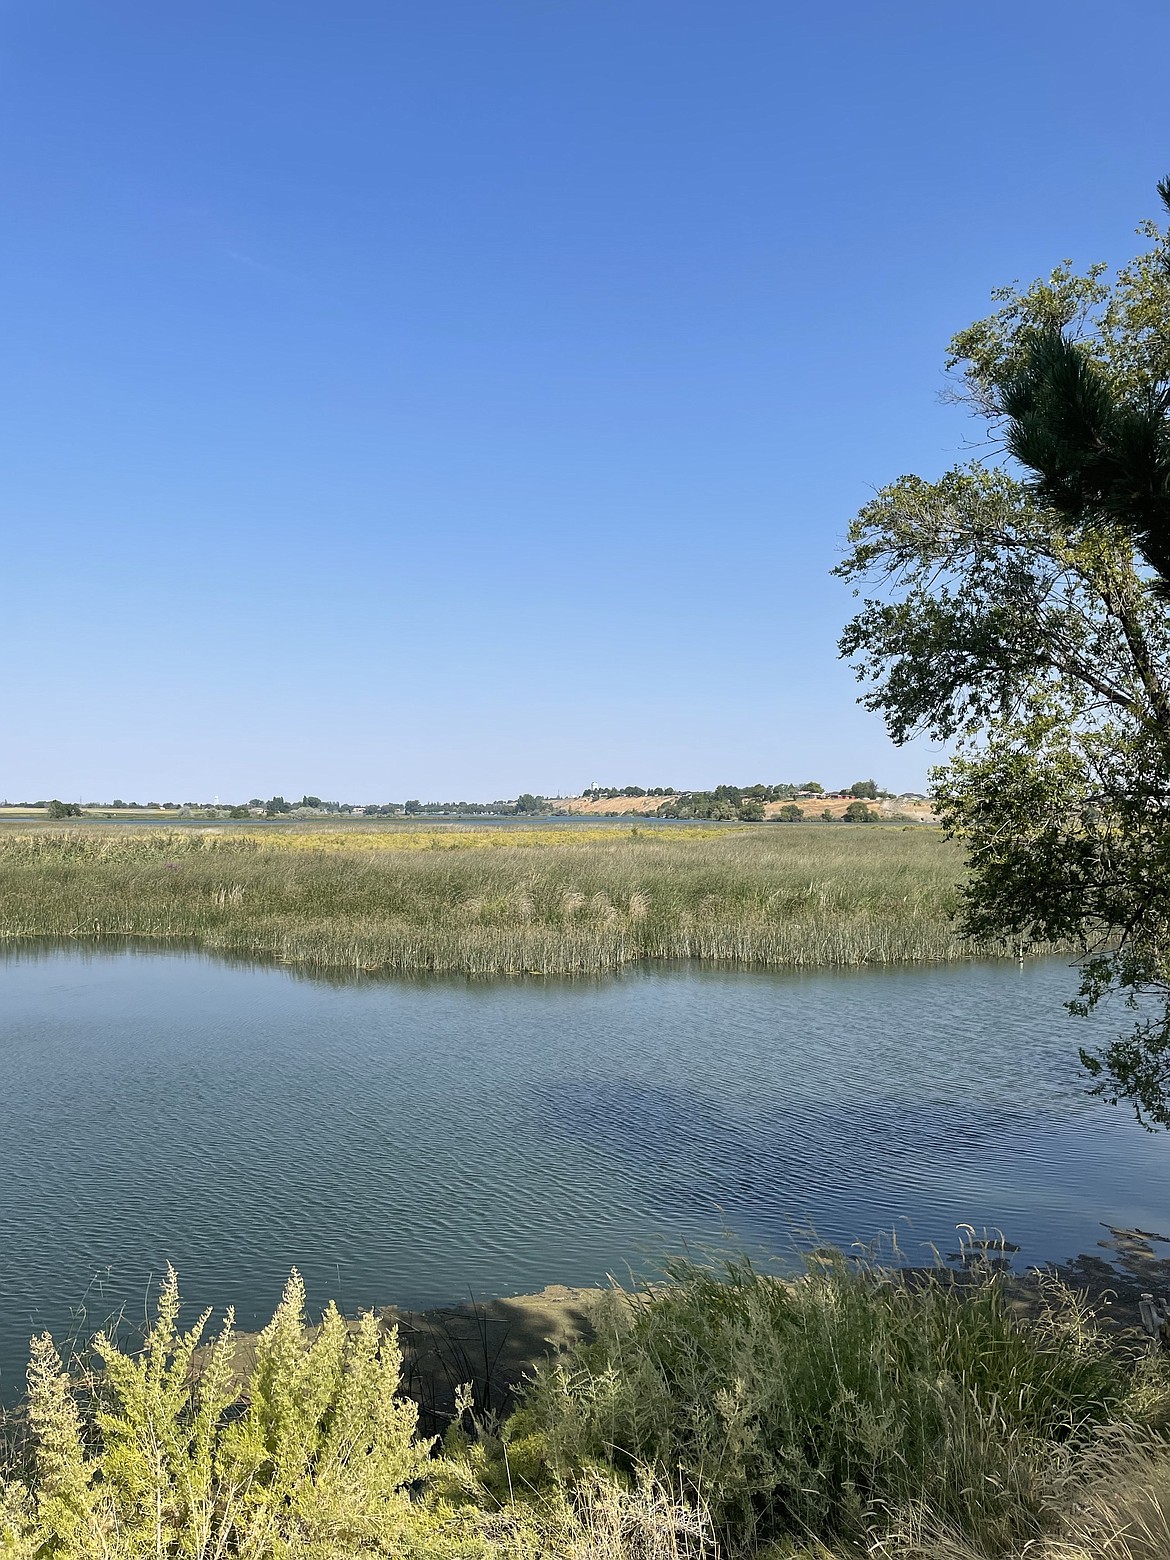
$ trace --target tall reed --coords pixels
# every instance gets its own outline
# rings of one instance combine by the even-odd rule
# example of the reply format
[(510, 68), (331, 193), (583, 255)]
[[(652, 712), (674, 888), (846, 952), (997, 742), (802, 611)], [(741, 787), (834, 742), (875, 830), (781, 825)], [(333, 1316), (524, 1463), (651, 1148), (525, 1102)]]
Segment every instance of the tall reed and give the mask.
[(590, 974), (642, 960), (710, 960), (739, 965), (801, 968), (948, 961), (1001, 950), (972, 948), (959, 938), (953, 921), (962, 870), (961, 854), (934, 829), (842, 826), (807, 828), (764, 825), (751, 829), (451, 829), (264, 833), (203, 830), (30, 830), (0, 834), (0, 936), (7, 938), (125, 938), (194, 942), (206, 948), (324, 970), (443, 971), (477, 974)]

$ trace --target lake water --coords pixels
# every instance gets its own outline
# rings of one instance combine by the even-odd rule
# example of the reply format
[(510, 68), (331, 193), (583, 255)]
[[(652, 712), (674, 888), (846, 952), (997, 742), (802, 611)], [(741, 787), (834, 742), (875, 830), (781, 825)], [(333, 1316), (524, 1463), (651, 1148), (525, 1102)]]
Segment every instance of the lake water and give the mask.
[(595, 982), (426, 980), (333, 984), (196, 954), (9, 948), (0, 964), (0, 1393), (16, 1391), (33, 1330), (90, 1331), (120, 1307), (140, 1319), (151, 1276), (173, 1261), (191, 1303), (235, 1303), (242, 1326), (267, 1319), (291, 1265), (303, 1270), (314, 1303), (336, 1295), (347, 1308), (394, 1301), (412, 1307), (647, 1271), (664, 1253), (719, 1243), (725, 1232), (754, 1249), (789, 1250), (802, 1229), (843, 1244), (895, 1229), (909, 1258), (955, 1247), (957, 1223), (1001, 1228), (1031, 1262), (1092, 1250), (1107, 1224), (1162, 1229), (1170, 1212), (1170, 1145), (1085, 1094), (1075, 1047), (1107, 1029), (1064, 1015), (1074, 976), (1062, 962), (794, 975), (688, 968), (640, 969)]

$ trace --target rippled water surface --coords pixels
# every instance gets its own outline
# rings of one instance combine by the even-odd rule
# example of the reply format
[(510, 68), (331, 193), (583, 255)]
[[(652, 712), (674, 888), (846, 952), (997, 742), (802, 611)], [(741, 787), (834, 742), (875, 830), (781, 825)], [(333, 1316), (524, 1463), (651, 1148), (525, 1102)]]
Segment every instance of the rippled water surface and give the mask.
[(597, 983), (410, 981), (339, 986), (196, 955), (15, 951), (0, 960), (0, 1390), (12, 1391), (33, 1329), (95, 1326), (120, 1306), (140, 1318), (149, 1278), (172, 1260), (193, 1303), (234, 1301), (243, 1326), (268, 1315), (291, 1264), (302, 1269), (315, 1302), (337, 1294), (347, 1308), (391, 1300), (414, 1306), (645, 1269), (666, 1250), (718, 1242), (724, 1230), (752, 1246), (789, 1247), (801, 1226), (843, 1243), (895, 1227), (913, 1257), (930, 1241), (952, 1250), (956, 1223), (1001, 1227), (1031, 1261), (1090, 1251), (1108, 1223), (1161, 1229), (1170, 1201), (1168, 1144), (1085, 1095), (1075, 1051), (1094, 1031), (1062, 1012), (1074, 978), (1061, 962), (796, 976), (694, 969), (639, 970)]

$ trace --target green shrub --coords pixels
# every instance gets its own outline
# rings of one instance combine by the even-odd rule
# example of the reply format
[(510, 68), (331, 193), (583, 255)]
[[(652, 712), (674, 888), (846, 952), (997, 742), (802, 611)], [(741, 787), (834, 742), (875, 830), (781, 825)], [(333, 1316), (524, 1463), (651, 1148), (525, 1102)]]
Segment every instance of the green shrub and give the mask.
[(630, 1478), (647, 1469), (662, 1481), (680, 1480), (685, 1497), (706, 1502), (727, 1553), (750, 1553), (763, 1542), (814, 1537), (824, 1542), (854, 1542), (908, 1510), (926, 1509), (938, 1524), (978, 1541), (986, 1554), (1010, 1553), (1038, 1533), (1042, 1506), (1041, 1475), (1054, 1444), (1072, 1441), (1119, 1407), (1126, 1390), (1126, 1374), (1074, 1308), (1058, 1299), (1041, 1327), (1025, 1329), (1014, 1320), (995, 1277), (961, 1291), (941, 1276), (916, 1285), (832, 1259), (793, 1285), (757, 1272), (744, 1260), (717, 1272), (682, 1262), (669, 1267), (664, 1283), (639, 1294), (613, 1293), (600, 1314), (597, 1339), (536, 1374), (509, 1432), (517, 1436), (543, 1435), (549, 1461), (565, 1479), (602, 1466)]
[(203, 1560), (229, 1555), (257, 1560), (376, 1555), (395, 1552), (411, 1512), (411, 1487), (426, 1475), (431, 1445), (416, 1438), (417, 1407), (398, 1395), (401, 1356), (395, 1333), (383, 1333), (372, 1315), (350, 1328), (332, 1305), (313, 1336), (305, 1329), (303, 1284), (294, 1271), (272, 1321), (256, 1342), (253, 1364), (243, 1381), (236, 1375), (231, 1315), (217, 1338), (197, 1355), (208, 1314), (185, 1333), (178, 1330), (179, 1297), (176, 1276), (169, 1270), (144, 1348), (131, 1355), (101, 1334), (93, 1345), (102, 1367), (79, 1382), (66, 1372), (49, 1334), (34, 1339), (28, 1377), (29, 1481), (6, 1485), (7, 1553), (56, 1560), (134, 1560), (148, 1556)]
[[(399, 1395), (401, 1356), (395, 1330), (384, 1331), (371, 1314), (348, 1324), (331, 1305), (318, 1328), (306, 1326), (303, 1284), (294, 1270), (272, 1322), (246, 1349), (234, 1338), (231, 1313), (216, 1339), (203, 1343), (208, 1313), (181, 1332), (177, 1278), (169, 1269), (142, 1349), (129, 1354), (102, 1334), (93, 1343), (101, 1368), (71, 1376), (47, 1333), (33, 1341), (20, 1457), (0, 1480), (0, 1555), (13, 1560), (560, 1560), (712, 1560), (710, 1524), (704, 1511), (651, 1479), (583, 1478), (573, 1489), (549, 1486), (541, 1444), (510, 1446), (482, 1433), (461, 1458), (438, 1458), (434, 1442), (416, 1436), (417, 1406)], [(497, 1488), (488, 1450), (493, 1449), (508, 1472)]]

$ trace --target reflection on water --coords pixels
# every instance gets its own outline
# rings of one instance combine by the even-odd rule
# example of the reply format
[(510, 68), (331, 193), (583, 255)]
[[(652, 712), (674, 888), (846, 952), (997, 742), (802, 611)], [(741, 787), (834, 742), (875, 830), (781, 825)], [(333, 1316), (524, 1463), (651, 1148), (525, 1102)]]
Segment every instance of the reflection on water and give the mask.
[(894, 1228), (911, 1258), (931, 1242), (952, 1249), (956, 1222), (1002, 1228), (1030, 1262), (1091, 1250), (1106, 1224), (1161, 1228), (1170, 1182), (1165, 1144), (1085, 1095), (1075, 1053), (1091, 1031), (1062, 1012), (1074, 978), (1060, 962), (786, 976), (694, 968), (636, 970), (597, 982), (426, 979), (327, 984), (194, 952), (13, 948), (0, 961), (0, 1150), (0, 1390), (12, 1391), (33, 1329), (69, 1330), (71, 1311), (84, 1301), (83, 1331), (121, 1307), (140, 1318), (149, 1278), (172, 1260), (192, 1303), (235, 1301), (242, 1326), (267, 1316), (291, 1264), (303, 1270), (314, 1301), (338, 1294), (346, 1307), (393, 1300), (409, 1305), (587, 1281), (651, 1265), (664, 1251), (732, 1238), (787, 1250), (798, 1230), (846, 1244)]

